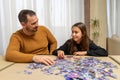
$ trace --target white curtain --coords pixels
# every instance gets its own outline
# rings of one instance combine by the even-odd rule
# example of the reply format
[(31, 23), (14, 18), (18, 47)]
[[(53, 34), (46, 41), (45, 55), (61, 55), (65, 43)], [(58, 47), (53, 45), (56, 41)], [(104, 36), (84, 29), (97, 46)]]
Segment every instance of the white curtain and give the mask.
[(108, 32), (108, 37), (110, 37), (114, 34), (115, 34), (120, 37), (120, 0), (107, 0), (107, 18)]
[(6, 49), (9, 42), (9, 41), (11, 34), (21, 28), (22, 28), (18, 20), (18, 14), (20, 10), (25, 9), (31, 9), (35, 11), (36, 12), (39, 19), (39, 23), (40, 25), (44, 25), (50, 29), (53, 34), (56, 38), (58, 43), (58, 47), (64, 43), (69, 37), (70, 39), (71, 31), (71, 27), (74, 23), (79, 22), (79, 21), (84, 22), (84, 0), (0, 0), (0, 54), (5, 54)]

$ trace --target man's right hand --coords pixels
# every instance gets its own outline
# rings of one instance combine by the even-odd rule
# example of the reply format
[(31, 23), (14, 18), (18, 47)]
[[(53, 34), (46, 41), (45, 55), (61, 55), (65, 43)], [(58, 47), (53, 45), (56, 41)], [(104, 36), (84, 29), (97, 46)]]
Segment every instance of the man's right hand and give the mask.
[(56, 62), (52, 61), (54, 60), (52, 59), (48, 56), (35, 55), (33, 58), (33, 61), (38, 63), (42, 63), (48, 66), (48, 65), (52, 65)]

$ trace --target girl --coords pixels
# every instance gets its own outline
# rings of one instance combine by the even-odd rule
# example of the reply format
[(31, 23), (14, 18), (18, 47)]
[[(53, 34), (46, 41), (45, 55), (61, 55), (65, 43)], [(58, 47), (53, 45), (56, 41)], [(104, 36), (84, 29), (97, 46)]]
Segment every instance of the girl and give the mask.
[(93, 56), (108, 56), (108, 52), (104, 49), (99, 46), (98, 46), (90, 40), (87, 34), (87, 32), (85, 24), (84, 24), (81, 22), (77, 23), (72, 26), (72, 38), (68, 40), (61, 46), (56, 50), (53, 52), (53, 54), (58, 56), (60, 58), (64, 58), (64, 55), (73, 55), (86, 56), (84, 55)]

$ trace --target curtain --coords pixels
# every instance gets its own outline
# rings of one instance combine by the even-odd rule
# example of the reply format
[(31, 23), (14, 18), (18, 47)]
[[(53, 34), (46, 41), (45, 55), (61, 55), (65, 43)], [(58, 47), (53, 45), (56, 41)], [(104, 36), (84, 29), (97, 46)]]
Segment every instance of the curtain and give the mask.
[(120, 5), (120, 0), (107, 0), (107, 28), (108, 32), (107, 30), (108, 36), (109, 37), (110, 37), (115, 34), (120, 37), (120, 21), (119, 23), (120, 19), (120, 14), (119, 16), (120, 12), (120, 7), (119, 3)]
[(79, 21), (84, 22), (84, 0), (0, 0), (0, 54), (5, 54), (6, 49), (8, 45), (10, 37), (12, 34), (13, 33), (19, 29), (22, 28), (18, 20), (18, 13), (23, 9), (31, 9), (35, 11), (36, 12), (39, 19), (39, 23), (40, 25), (44, 25), (48, 28), (50, 29), (50, 30), (53, 34), (57, 40), (58, 44), (58, 47), (64, 43), (69, 37), (70, 39), (71, 33), (71, 27), (74, 23), (79, 22)]

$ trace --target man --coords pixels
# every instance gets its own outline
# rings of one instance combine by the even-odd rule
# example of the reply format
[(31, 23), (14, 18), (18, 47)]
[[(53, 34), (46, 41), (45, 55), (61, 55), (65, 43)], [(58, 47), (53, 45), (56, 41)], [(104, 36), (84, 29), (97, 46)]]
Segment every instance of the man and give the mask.
[[(19, 30), (12, 34), (8, 47), (6, 53), (6, 60), (14, 62), (32, 62), (43, 63), (47, 65), (51, 65), (55, 63), (54, 62), (50, 57), (45, 55), (43, 57), (43, 54), (52, 54), (52, 52), (56, 49), (57, 45), (57, 41), (56, 40), (52, 34), (47, 28), (43, 26), (39, 26), (38, 23), (38, 19), (35, 12), (31, 10), (23, 10), (19, 13), (18, 17), (20, 22), (22, 26), (22, 29)], [(48, 47), (49, 44), (49, 49)]]

